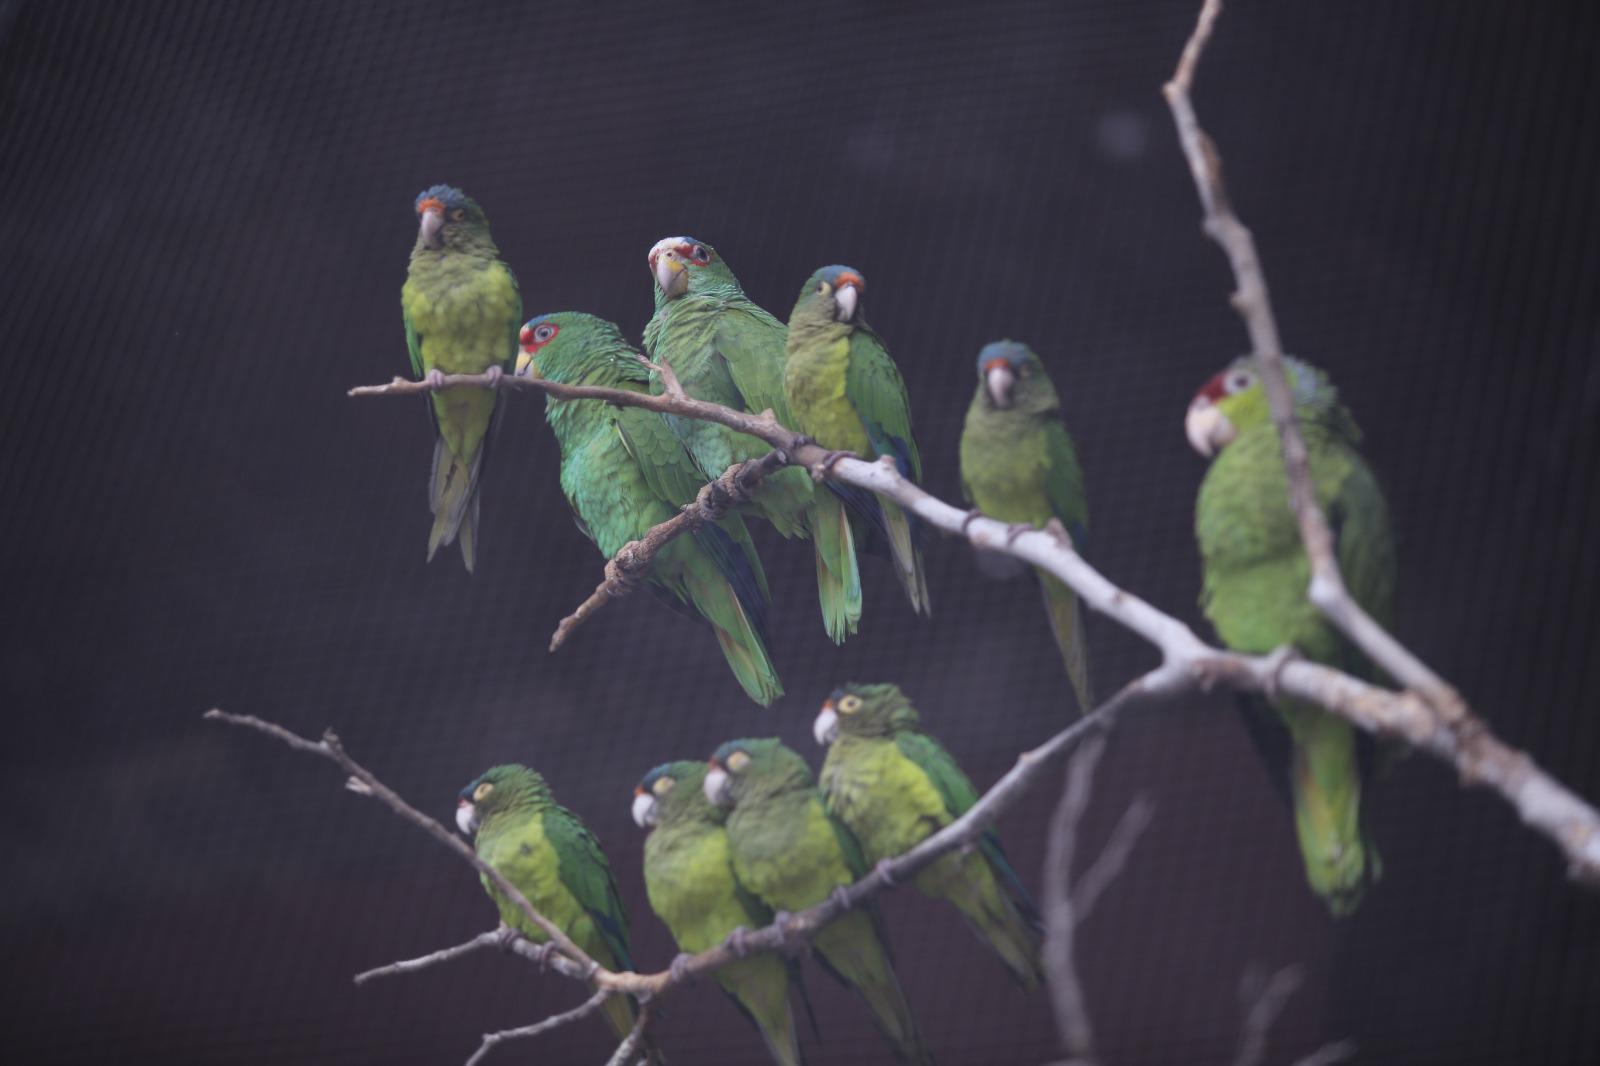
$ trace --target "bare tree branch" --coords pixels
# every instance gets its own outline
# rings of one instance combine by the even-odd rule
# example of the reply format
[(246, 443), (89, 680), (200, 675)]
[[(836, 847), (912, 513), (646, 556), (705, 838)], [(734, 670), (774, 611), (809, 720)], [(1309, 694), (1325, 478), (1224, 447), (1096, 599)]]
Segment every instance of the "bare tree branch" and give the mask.
[(1105, 739), (1098, 735), (1085, 742), (1071, 758), (1062, 794), (1051, 819), (1045, 863), (1044, 901), (1047, 936), (1044, 948), (1052, 1004), (1064, 1045), (1071, 1060), (1087, 1064), (1094, 1063), (1093, 1028), (1076, 964), (1075, 941), (1077, 924), (1070, 878), (1079, 827), (1091, 797), (1094, 773), (1104, 749)]
[(466, 1062), (465, 1066), (478, 1066), (491, 1050), (500, 1043), (533, 1037), (581, 1019), (597, 1011), (614, 993), (606, 989), (600, 989), (592, 994), (586, 1001), (571, 1010), (551, 1016), (537, 1023), (517, 1028), (484, 1034), (479, 1047)]
[(473, 953), (483, 948), (501, 946), (505, 941), (506, 927), (485, 932), (463, 943), (435, 951), (424, 956), (399, 961), (359, 973), (353, 979), (355, 984), (360, 985), (376, 978), (411, 973)]
[(1293, 1063), (1292, 1066), (1330, 1066), (1354, 1058), (1359, 1048), (1354, 1041), (1346, 1039), (1327, 1043)]
[(1241, 1031), (1240, 1047), (1235, 1057), (1233, 1066), (1259, 1066), (1265, 1053), (1267, 1035), (1289, 999), (1304, 981), (1304, 968), (1298, 964), (1292, 964), (1277, 971), (1268, 979), (1264, 979), (1253, 966), (1241, 980), (1240, 996), (1246, 1008)]
[(639, 1050), (647, 1026), (652, 1017), (653, 1005), (649, 1001), (640, 1006), (632, 1029), (613, 1054), (607, 1061), (606, 1066), (625, 1066)]
[(1079, 924), (1086, 921), (1107, 889), (1123, 871), (1135, 845), (1149, 825), (1153, 817), (1155, 804), (1148, 794), (1139, 794), (1123, 813), (1100, 855), (1078, 881), (1072, 892), (1072, 902), (1075, 919)]

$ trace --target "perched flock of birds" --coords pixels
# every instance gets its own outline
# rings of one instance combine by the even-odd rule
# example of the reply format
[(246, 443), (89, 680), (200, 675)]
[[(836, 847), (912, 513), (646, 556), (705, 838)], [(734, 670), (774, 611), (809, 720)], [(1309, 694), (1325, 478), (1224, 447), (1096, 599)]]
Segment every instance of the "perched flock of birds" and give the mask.
[[(816, 721), (818, 742), (831, 745), (818, 790), (804, 759), (772, 738), (729, 741), (706, 762), (669, 762), (648, 773), (635, 790), (634, 819), (648, 829), (644, 868), (650, 903), (688, 953), (822, 900), (963, 814), (978, 795), (946, 750), (918, 729), (918, 714), (896, 686), (848, 685), (833, 694)], [(713, 246), (673, 236), (648, 251), (656, 307), (642, 338), (650, 361), (668, 364), (689, 396), (757, 414), (763, 410), (832, 451), (891, 461), (913, 482), (922, 474), (905, 385), (881, 338), (863, 320), (864, 276), (846, 265), (825, 266), (807, 277), (786, 325), (752, 302)], [(788, 466), (763, 479), (749, 505), (661, 548), (649, 579), (665, 602), (709, 624), (740, 686), (763, 706), (783, 693), (767, 647), (768, 583), (744, 519), (763, 518), (785, 537), (811, 540), (824, 628), (837, 643), (856, 631), (863, 607), (857, 551), (886, 553), (914, 610), (930, 611), (918, 521), (890, 500)], [(1215, 375), (1192, 398), (1184, 425), (1190, 443), (1210, 464), (1197, 498), (1195, 530), (1203, 563), (1202, 607), (1225, 645), (1259, 655), (1287, 645), (1306, 657), (1371, 677), (1372, 667), (1305, 599), (1310, 569), (1290, 510), (1277, 438), (1255, 360), (1246, 356)], [(544, 313), (525, 322), (514, 276), (500, 258), (481, 206), (456, 188), (436, 185), (416, 197), (419, 230), (401, 300), (414, 373), (439, 385), (444, 374), (529, 375), (554, 382), (659, 393), (664, 383), (616, 325), (583, 312)], [(707, 481), (770, 447), (721, 425), (596, 401), (547, 398), (546, 418), (561, 448), (560, 483), (581, 527), (607, 558), (691, 501)], [(1028, 346), (1007, 340), (984, 346), (959, 448), (965, 495), (988, 516), (1025, 527), (1059, 521), (1081, 549), (1089, 520), (1082, 472), (1044, 364)], [(631, 969), (626, 918), (606, 860), (593, 837), (532, 770), (512, 765), (493, 768), (462, 792), (457, 820), (484, 857), (603, 966)], [(1380, 760), (1368, 737), (1313, 705), (1277, 696), (1243, 701), (1248, 730), (1291, 803), (1308, 882), (1335, 915), (1350, 913), (1380, 870), (1360, 793)], [(1397, 563), (1384, 496), (1356, 447), (1360, 434), (1325, 373), (1296, 359), (1284, 360), (1316, 487), (1351, 594), (1386, 627), (1391, 613)], [(1025, 987), (1042, 982), (1037, 916), (992, 833), (974, 850), (946, 855), (915, 878), (920, 889), (950, 901)], [(456, 542), (470, 571), (476, 558), (479, 482), (498, 397), (494, 388), (457, 388), (428, 395), (437, 430), (429, 494), (433, 518), (428, 554)], [(850, 910), (814, 938), (826, 968), (862, 996), (900, 1058), (923, 1063), (929, 1056), (890, 966), (874, 910)], [(788, 998), (794, 963), (758, 954), (718, 972), (718, 980), (757, 1024), (776, 1062), (801, 1061)], [(1039, 571), (1047, 613), (1081, 709), (1093, 706), (1082, 618), (1071, 588)], [(506, 922), (536, 942), (546, 939), (486, 883)], [(632, 1026), (634, 1005), (614, 997), (604, 1011), (620, 1035)]]

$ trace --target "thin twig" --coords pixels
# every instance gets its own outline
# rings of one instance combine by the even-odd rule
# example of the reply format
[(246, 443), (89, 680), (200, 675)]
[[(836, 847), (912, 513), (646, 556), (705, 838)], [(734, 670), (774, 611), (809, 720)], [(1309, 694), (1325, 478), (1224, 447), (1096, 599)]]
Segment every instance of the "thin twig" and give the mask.
[(568, 1011), (548, 1017), (537, 1023), (517, 1028), (484, 1034), (479, 1047), (466, 1062), (465, 1066), (478, 1066), (491, 1050), (500, 1043), (533, 1037), (581, 1019), (598, 1010), (614, 993), (601, 988), (578, 1006)]
[(626, 1066), (638, 1052), (653, 1010), (653, 1005), (649, 1002), (644, 1002), (640, 1007), (631, 1030), (607, 1062), (606, 1066)]
[(1324, 1044), (1309, 1054), (1295, 1061), (1291, 1066), (1330, 1066), (1354, 1058), (1358, 1051), (1358, 1046), (1353, 1040), (1345, 1039)]
[(1140, 794), (1125, 810), (1100, 854), (1086, 872), (1078, 880), (1072, 892), (1072, 902), (1075, 920), (1080, 924), (1086, 921), (1105, 892), (1123, 871), (1135, 845), (1148, 827), (1154, 814), (1154, 802), (1148, 794)]
[(359, 973), (352, 980), (358, 985), (380, 977), (411, 973), (473, 953), (483, 948), (499, 946), (504, 943), (505, 935), (502, 930), (492, 930), (479, 934), (467, 942), (435, 951), (427, 955), (399, 961)]
[(1070, 762), (1062, 794), (1051, 819), (1045, 862), (1044, 894), (1046, 930), (1045, 953), (1053, 1008), (1066, 1051), (1073, 1061), (1088, 1064), (1094, 1063), (1093, 1030), (1080, 977), (1076, 965), (1075, 945), (1077, 924), (1070, 878), (1080, 826), (1091, 796), (1094, 774), (1105, 747), (1104, 737), (1097, 736), (1082, 744)]
[(1265, 1054), (1267, 1034), (1288, 1001), (1304, 980), (1304, 969), (1298, 964), (1292, 964), (1277, 971), (1267, 981), (1262, 981), (1258, 972), (1248, 971), (1241, 982), (1241, 996), (1247, 1008), (1241, 1029), (1241, 1042), (1232, 1066), (1259, 1066)]

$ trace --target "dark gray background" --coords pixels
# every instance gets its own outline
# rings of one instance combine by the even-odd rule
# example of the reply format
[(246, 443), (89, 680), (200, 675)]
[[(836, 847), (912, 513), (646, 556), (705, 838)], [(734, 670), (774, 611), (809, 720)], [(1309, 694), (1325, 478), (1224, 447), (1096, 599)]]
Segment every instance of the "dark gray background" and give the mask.
[[(471, 872), (390, 814), (345, 793), (331, 768), (198, 718), (211, 705), (341, 733), (356, 756), (441, 818), (463, 784), (496, 760), (531, 762), (600, 835), (632, 909), (640, 965), (665, 965), (672, 948), (644, 904), (629, 792), (644, 769), (745, 733), (780, 733), (809, 753), (811, 713), (837, 680), (897, 679), (981, 785), (1066, 720), (1067, 689), (1031, 588), (984, 582), (957, 543), (931, 546), (932, 620), (912, 617), (884, 565), (869, 564), (864, 631), (840, 651), (820, 631), (808, 549), (764, 539), (786, 699), (765, 713), (743, 699), (709, 637), (643, 597), (610, 607), (553, 657), (546, 638), (600, 577), (600, 558), (568, 521), (538, 400), (513, 397), (484, 486), (480, 571), (469, 579), (453, 554), (424, 566), (429, 435), (418, 401), (346, 399), (344, 390), (406, 369), (398, 303), (420, 187), (448, 180), (481, 199), (531, 312), (587, 308), (639, 332), (651, 307), (645, 249), (684, 230), (719, 246), (755, 299), (782, 316), (814, 266), (845, 260), (868, 275), (867, 310), (907, 374), (930, 490), (957, 495), (956, 443), (978, 345), (1003, 334), (1033, 341), (1054, 373), (1089, 476), (1093, 560), (1115, 579), (1199, 626), (1190, 507), (1201, 473), (1180, 426), (1192, 390), (1245, 344), (1160, 96), (1198, 5), (1101, 0), (1076, 4), (504, 5), (11, 3), (0, 8), (0, 159), (4, 380), (0, 395), (0, 701), (4, 702), (0, 1037), (12, 1062), (459, 1062), (483, 1030), (523, 1023), (578, 1001), (575, 987), (490, 955), (357, 990), (353, 971), (466, 938), (494, 920)], [(1197, 101), (1261, 247), (1289, 348), (1330, 368), (1363, 425), (1402, 537), (1401, 635), (1464, 691), (1503, 736), (1597, 799), (1597, 447), (1596, 38), (1593, 12), (1523, 4), (1240, 3), (1230, 6), (1199, 77)], [(1355, 917), (1335, 924), (1304, 888), (1290, 827), (1225, 700), (1134, 715), (1115, 736), (1090, 821), (1091, 848), (1138, 789), (1158, 800), (1156, 823), (1080, 943), (1089, 1002), (1110, 1062), (1227, 1062), (1238, 1034), (1237, 982), (1248, 967), (1304, 962), (1309, 978), (1272, 1034), (1272, 1063), (1349, 1035), (1369, 1062), (1594, 1061), (1600, 1054), (1600, 901), (1567, 885), (1555, 850), (1430, 760), (1414, 757), (1373, 794), (1387, 875)], [(1040, 1062), (1056, 1053), (1046, 997), (1018, 992), (947, 911), (902, 891), (888, 901), (905, 984), (942, 1063)], [(660, 1036), (678, 1064), (760, 1060), (754, 1033), (710, 988), (675, 997)], [(862, 1009), (815, 971), (811, 984), (826, 1031), (813, 1062), (883, 1061)], [(1033, 885), (1054, 782), (1005, 817), (1001, 830)], [(589, 1022), (492, 1061), (602, 1061), (610, 1041)], [(1092, 636), (1102, 691), (1154, 663), (1142, 643), (1099, 621)]]

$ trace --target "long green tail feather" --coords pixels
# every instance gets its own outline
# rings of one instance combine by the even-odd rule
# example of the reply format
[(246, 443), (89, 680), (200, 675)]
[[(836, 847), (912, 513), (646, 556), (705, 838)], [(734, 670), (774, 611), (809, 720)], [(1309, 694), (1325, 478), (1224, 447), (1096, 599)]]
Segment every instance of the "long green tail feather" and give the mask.
[(914, 610), (924, 614), (932, 614), (921, 551), (915, 544), (909, 518), (897, 504), (881, 496), (879, 502), (894, 564), (902, 585)]
[(1040, 935), (1021, 913), (998, 882), (981, 853), (949, 855), (918, 875), (915, 883), (928, 894), (948, 900), (960, 911), (970, 928), (1000, 959), (1016, 981), (1030, 991), (1040, 986), (1046, 978), (1040, 954)]
[(814, 943), (828, 969), (865, 999), (880, 1029), (893, 1046), (899, 1059), (910, 1063), (931, 1064), (933, 1060), (921, 1034), (869, 914), (865, 911), (852, 911), (834, 921), (816, 936)]
[(1295, 706), (1282, 709), (1294, 738), (1290, 777), (1297, 834), (1309, 883), (1336, 917), (1354, 912), (1368, 887), (1381, 874), (1381, 863), (1370, 838), (1364, 833), (1361, 814), (1361, 783), (1354, 730), (1349, 724), (1317, 708)]
[(843, 643), (846, 637), (856, 632), (863, 604), (853, 531), (846, 511), (840, 500), (828, 491), (818, 491), (815, 497), (811, 519), (817, 574), (819, 600), (827, 633), (836, 644)]
[(1077, 596), (1070, 588), (1051, 575), (1041, 570), (1038, 574), (1048, 618), (1079, 706), (1080, 713), (1087, 713), (1095, 706), (1090, 677), (1089, 657), (1081, 607)]
[(485, 449), (480, 445), (470, 464), (464, 463), (447, 445), (444, 438), (436, 439), (429, 488), (430, 508), (434, 516), (429, 538), (428, 561), (432, 560), (438, 548), (459, 541), (465, 565), (470, 573), (475, 564), (475, 536), (478, 500), (477, 490), (478, 476)]
[(799, 1046), (798, 1035), (788, 1000), (789, 975), (784, 961), (774, 955), (766, 955), (733, 964), (718, 973), (716, 978), (741, 1011), (755, 1024), (775, 1062), (782, 1066), (803, 1066), (804, 1059)]

